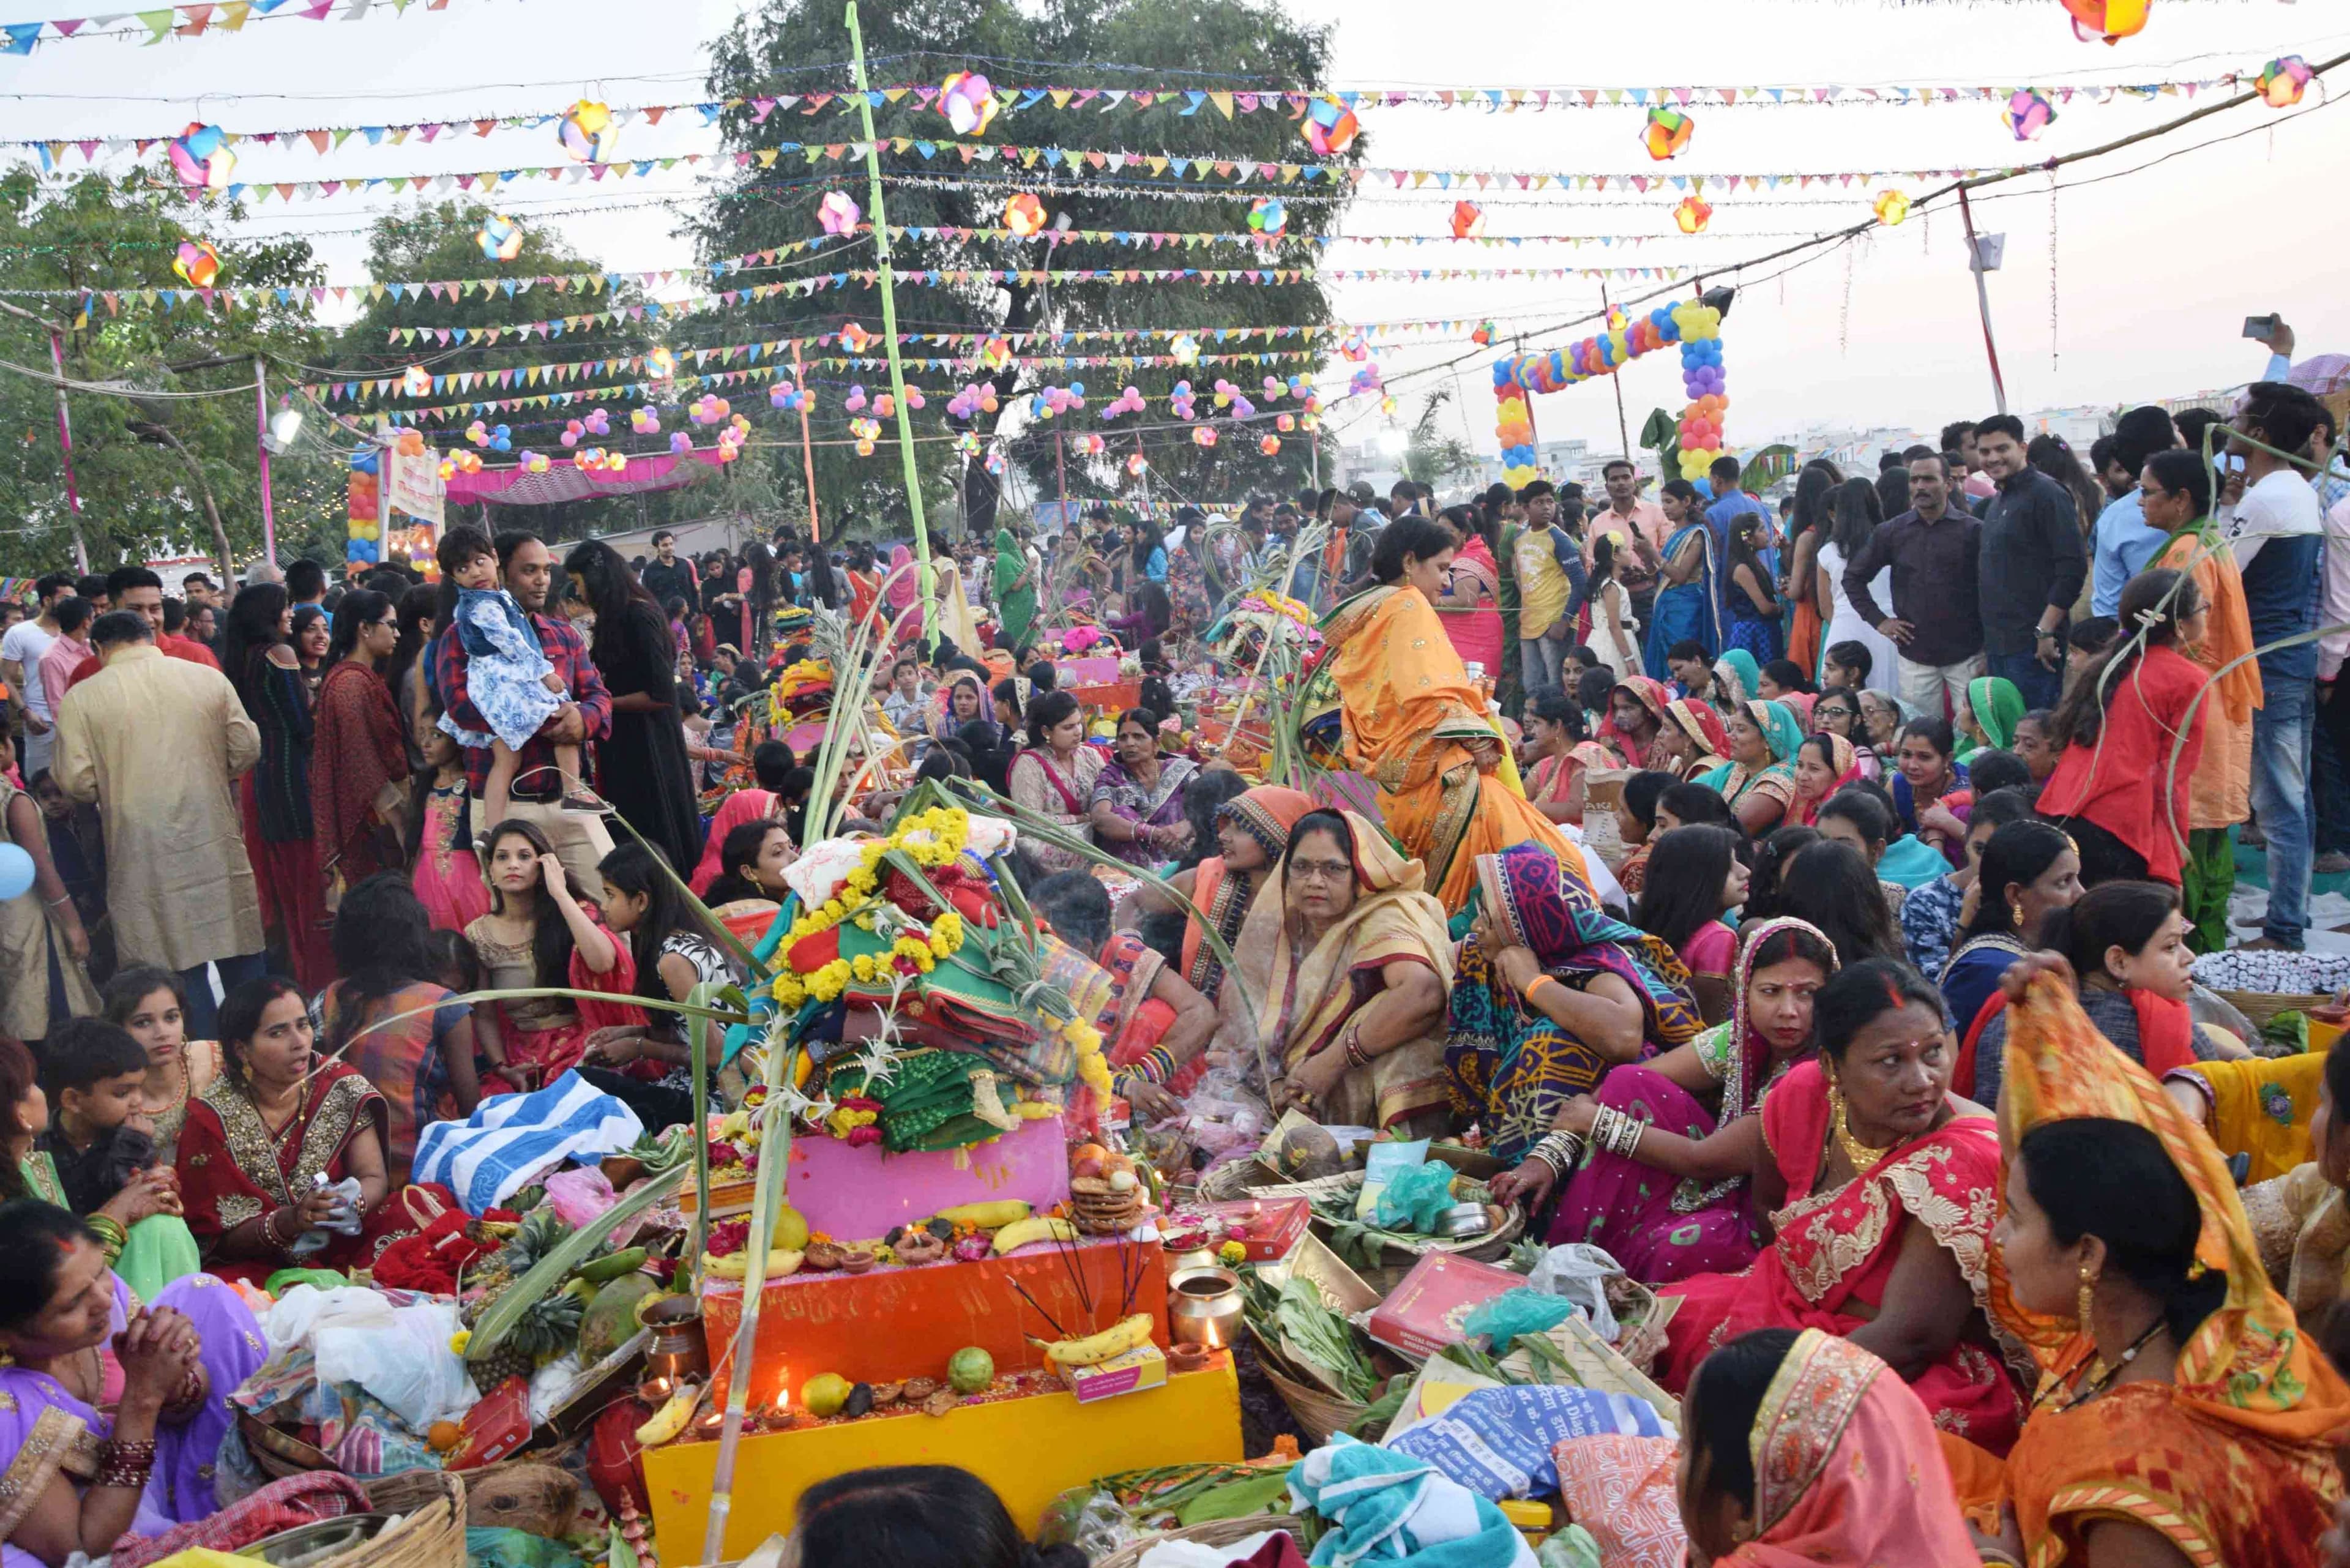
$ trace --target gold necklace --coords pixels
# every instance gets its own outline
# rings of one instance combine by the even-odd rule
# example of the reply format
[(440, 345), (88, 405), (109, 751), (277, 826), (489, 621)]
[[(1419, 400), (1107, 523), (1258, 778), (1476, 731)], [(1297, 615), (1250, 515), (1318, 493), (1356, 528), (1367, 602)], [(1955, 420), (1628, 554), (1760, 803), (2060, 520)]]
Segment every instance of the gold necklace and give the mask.
[(1839, 1086), (1832, 1085), (1830, 1092), (1832, 1104), (1831, 1133), (1850, 1166), (1856, 1178), (1865, 1175), (1886, 1151), (1861, 1142), (1850, 1130), (1845, 1098)]

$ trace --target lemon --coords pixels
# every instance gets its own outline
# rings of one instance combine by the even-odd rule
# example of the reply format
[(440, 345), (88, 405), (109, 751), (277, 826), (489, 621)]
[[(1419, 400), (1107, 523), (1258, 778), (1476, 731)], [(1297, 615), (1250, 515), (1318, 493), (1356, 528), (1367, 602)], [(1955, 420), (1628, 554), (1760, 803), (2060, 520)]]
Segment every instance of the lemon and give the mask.
[(779, 1207), (771, 1233), (771, 1248), (796, 1251), (806, 1251), (810, 1236), (810, 1229), (805, 1217), (791, 1205), (786, 1203)]
[(840, 1375), (827, 1373), (810, 1378), (802, 1387), (802, 1402), (811, 1414), (819, 1417), (827, 1417), (838, 1413), (846, 1404), (852, 1390), (852, 1385)]

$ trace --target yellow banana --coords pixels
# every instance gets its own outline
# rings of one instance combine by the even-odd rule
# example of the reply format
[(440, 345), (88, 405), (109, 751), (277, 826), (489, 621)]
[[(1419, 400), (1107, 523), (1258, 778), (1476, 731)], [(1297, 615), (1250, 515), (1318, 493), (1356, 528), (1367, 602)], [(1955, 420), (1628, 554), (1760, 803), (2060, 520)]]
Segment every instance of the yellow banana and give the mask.
[(996, 1232), (991, 1248), (995, 1255), (1002, 1256), (1027, 1244), (1044, 1241), (1075, 1241), (1079, 1234), (1068, 1220), (1051, 1217), (1032, 1217), (1002, 1226)]
[[(723, 1256), (704, 1254), (704, 1272), (710, 1276), (723, 1279), (742, 1280), (747, 1278), (749, 1257), (747, 1251)], [(783, 1249), (771, 1249), (767, 1254), (764, 1278), (770, 1282), (785, 1277), (796, 1272), (801, 1267), (805, 1255), (803, 1251)]]
[(956, 1206), (940, 1210), (935, 1217), (957, 1225), (967, 1224), (978, 1229), (992, 1230), (1012, 1225), (1031, 1217), (1033, 1211), (1030, 1204), (1022, 1200), (994, 1200)]
[(690, 1386), (674, 1394), (650, 1419), (636, 1429), (634, 1437), (640, 1445), (650, 1448), (671, 1441), (681, 1434), (700, 1400), (701, 1389)]
[(1140, 1313), (1127, 1317), (1110, 1328), (1086, 1337), (1043, 1344), (1046, 1359), (1061, 1366), (1087, 1366), (1103, 1362), (1149, 1342), (1154, 1321), (1151, 1314)]

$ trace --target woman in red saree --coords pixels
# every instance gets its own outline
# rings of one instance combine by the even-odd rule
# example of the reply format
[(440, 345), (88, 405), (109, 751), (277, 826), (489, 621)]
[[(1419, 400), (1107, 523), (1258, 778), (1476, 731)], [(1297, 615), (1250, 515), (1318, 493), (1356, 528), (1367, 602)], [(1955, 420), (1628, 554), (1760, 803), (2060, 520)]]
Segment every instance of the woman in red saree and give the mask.
[(1582, 825), (1586, 803), (1586, 774), (1591, 768), (1612, 769), (1617, 763), (1606, 747), (1585, 738), (1584, 714), (1570, 694), (1556, 688), (1535, 692), (1526, 705), (1527, 768), (1524, 776), (1526, 799), (1552, 821)]
[[(1679, 1297), (1659, 1381), (1679, 1392), (1711, 1349), (1760, 1327), (1819, 1328), (1883, 1355), (1931, 1412), (1936, 1425), (1998, 1455), (2013, 1444), (2023, 1415), (2015, 1387), (1990, 1333), (1986, 1262), (2002, 1159), (1991, 1114), (1948, 1093), (1952, 1060), (1938, 994), (1904, 963), (1873, 959), (1846, 968), (1814, 998), (1820, 1057), (1789, 1071), (1762, 1101), (1763, 1150), (1752, 1180), (1756, 1210), (1768, 1216), (1776, 1239), (1744, 1273), (1696, 1276), (1662, 1293)], [(1597, 1144), (1623, 1136), (1611, 1128), (1594, 1128)]]
[(398, 641), (394, 607), (387, 595), (354, 588), (341, 601), (335, 614), (327, 671), (315, 701), (311, 784), (316, 850), (328, 882), (348, 888), (378, 872), (404, 867), (397, 825), (405, 816), (410, 768), (397, 704), (379, 669)]
[[(300, 992), (283, 979), (266, 976), (237, 986), (218, 1010), (224, 1074), (191, 1103), (180, 1139), (176, 1167), (187, 1222), (203, 1251), (208, 1272), (258, 1285), (279, 1269), (296, 1265), (346, 1269), (368, 1266), (383, 1245), (414, 1228), (402, 1209), (385, 1201), (390, 1190), (385, 1160), (388, 1133), (385, 1098), (358, 1071), (339, 1064), (319, 1064), (314, 1054), (312, 1028)], [(360, 1232), (352, 1236), (328, 1231), (324, 1249), (297, 1255), (289, 1249), (325, 1223), (341, 1199), (330, 1189), (348, 1177), (359, 1181)]]
[(1676, 778), (1683, 777), (1663, 732), (1673, 697), (1669, 688), (1646, 675), (1628, 678), (1611, 689), (1607, 713), (1596, 738), (1620, 759), (1619, 765), (1637, 770), (1654, 770), (1672, 773)]

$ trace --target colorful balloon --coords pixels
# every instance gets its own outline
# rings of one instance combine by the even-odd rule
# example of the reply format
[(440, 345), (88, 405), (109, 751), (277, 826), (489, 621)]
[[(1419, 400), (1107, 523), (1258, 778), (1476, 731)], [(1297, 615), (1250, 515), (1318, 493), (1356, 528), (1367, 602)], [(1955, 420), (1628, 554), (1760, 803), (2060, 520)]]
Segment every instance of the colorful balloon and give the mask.
[(169, 146), (170, 160), (182, 184), (191, 191), (217, 190), (226, 187), (238, 160), (227, 146), (226, 134), (217, 126), (192, 121)]
[(1693, 134), (1694, 123), (1690, 118), (1675, 110), (1659, 106), (1649, 109), (1642, 133), (1642, 143), (1651, 159), (1659, 161), (1672, 159), (1685, 150)]
[(1710, 222), (1712, 208), (1697, 196), (1692, 195), (1683, 199), (1676, 207), (1674, 215), (1677, 225), (1684, 234), (1692, 234), (1703, 231)]
[(944, 78), (937, 100), (939, 109), (948, 118), (957, 135), (969, 136), (983, 133), (995, 117), (999, 107), (988, 78), (973, 72), (956, 72)]
[(485, 218), (474, 237), (485, 258), (493, 262), (510, 262), (517, 256), (525, 243), (525, 234), (522, 226), (509, 216), (493, 215)]
[(2036, 140), (2055, 119), (2054, 109), (2044, 97), (2030, 88), (2019, 88), (2012, 94), (2004, 109), (2005, 119), (2016, 140), (2022, 142)]
[(1285, 229), (1286, 219), (1285, 205), (1279, 198), (1259, 197), (1253, 202), (1248, 220), (1250, 229), (1268, 238), (1278, 238)]
[(577, 162), (600, 162), (608, 160), (616, 143), (619, 129), (607, 104), (583, 98), (564, 113), (558, 124), (558, 140), (566, 154)]
[(2289, 108), (2299, 103), (2314, 74), (2301, 56), (2293, 55), (2272, 60), (2266, 65), (2256, 80), (2256, 86), (2265, 103), (2273, 108)]
[(218, 275), (221, 265), (220, 258), (213, 245), (209, 241), (183, 239), (178, 244), (173, 268), (175, 274), (193, 286), (200, 289), (211, 287)]
[(2121, 38), (2136, 35), (2146, 26), (2152, 0), (2062, 0), (2078, 38), (2091, 42), (2100, 37), (2108, 45), (2116, 44)]

